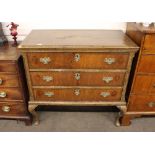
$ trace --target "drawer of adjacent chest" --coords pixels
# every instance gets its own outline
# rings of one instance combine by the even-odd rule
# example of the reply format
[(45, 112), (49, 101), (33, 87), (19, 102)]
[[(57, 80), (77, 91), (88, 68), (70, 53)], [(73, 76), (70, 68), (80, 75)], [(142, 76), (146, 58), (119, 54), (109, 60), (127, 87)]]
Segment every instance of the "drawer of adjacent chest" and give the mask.
[(26, 109), (25, 105), (17, 102), (5, 102), (7, 103), (3, 102), (1, 103), (0, 101), (0, 117), (3, 116), (14, 116), (18, 115), (16, 116), (23, 115), (26, 113)]
[(125, 74), (124, 72), (81, 72), (65, 71), (57, 72), (52, 71), (54, 72), (30, 72), (32, 84), (34, 86), (123, 86)]
[(18, 76), (16, 75), (4, 74), (0, 73), (0, 87), (19, 87), (19, 85)]
[(84, 53), (61, 53), (57, 52), (59, 53), (29, 53), (27, 54), (28, 58), (29, 68), (32, 69), (71, 69), (73, 68), (78, 69), (82, 68), (80, 69), (126, 69), (128, 61), (129, 56), (128, 53)]
[(148, 95), (150, 96), (146, 95), (135, 95), (131, 96), (131, 97), (129, 101), (128, 110), (129, 111), (137, 111), (141, 112), (142, 111), (155, 111), (155, 96), (153, 95)]
[(5, 101), (10, 100), (22, 100), (22, 96), (21, 91), (19, 88), (0, 88), (0, 101), (4, 101), (7, 100)]
[(60, 89), (56, 88), (58, 89), (34, 89), (34, 95), (36, 100), (47, 101), (119, 101), (121, 98), (121, 94), (122, 90), (121, 88), (105, 89), (97, 88), (99, 89), (91, 88), (80, 88), (75, 89), (71, 88), (64, 88)]
[(149, 34), (151, 35), (146, 35), (145, 38), (144, 44), (143, 48), (145, 49), (149, 49), (153, 50), (151, 49), (155, 50), (155, 34)]
[(135, 78), (134, 86), (133, 87), (133, 91), (131, 92), (138, 94), (142, 93), (145, 94), (143, 93), (147, 94), (145, 93), (150, 94), (148, 93), (153, 94), (151, 93), (155, 94), (155, 76), (151, 75), (137, 75)]
[(9, 72), (16, 73), (17, 71), (16, 64), (14, 63), (4, 62), (0, 62), (0, 72)]
[(142, 55), (140, 59), (138, 68), (138, 72), (147, 73), (155, 73), (155, 55)]

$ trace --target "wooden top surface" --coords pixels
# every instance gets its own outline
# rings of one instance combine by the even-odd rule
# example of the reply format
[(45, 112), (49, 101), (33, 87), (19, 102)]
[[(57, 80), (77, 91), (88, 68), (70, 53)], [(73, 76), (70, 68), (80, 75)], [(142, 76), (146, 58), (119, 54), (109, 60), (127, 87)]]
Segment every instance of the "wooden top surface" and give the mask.
[(135, 27), (136, 29), (137, 30), (138, 30), (142, 32), (143, 33), (150, 34), (154, 33), (155, 35), (155, 25), (153, 24), (152, 24), (148, 27), (143, 26), (142, 23), (128, 22), (130, 23), (126, 23), (130, 25), (130, 28), (134, 28), (130, 30), (133, 31), (135, 31)]
[(0, 60), (12, 60), (15, 61), (13, 60), (18, 60), (18, 59), (20, 55), (21, 54), (17, 51), (17, 47), (12, 47), (10, 42), (9, 46), (7, 43), (6, 45), (1, 47), (0, 45)]
[(113, 49), (111, 48), (126, 49), (130, 48), (133, 49), (138, 49), (138, 46), (126, 35), (121, 31), (119, 30), (32, 30), (31, 32), (22, 43), (18, 46), (20, 49), (35, 48), (64, 48), (91, 48), (98, 48)]

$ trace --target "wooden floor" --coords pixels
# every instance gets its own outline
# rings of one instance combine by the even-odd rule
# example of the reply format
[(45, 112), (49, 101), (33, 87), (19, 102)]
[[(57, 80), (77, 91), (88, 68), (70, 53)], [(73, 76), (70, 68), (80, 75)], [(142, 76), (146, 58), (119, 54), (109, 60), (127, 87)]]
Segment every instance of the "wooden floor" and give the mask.
[(124, 132), (131, 131), (140, 132), (151, 131), (155, 131), (155, 117), (143, 118), (139, 118), (132, 121), (132, 125), (131, 125), (127, 127), (117, 127), (114, 125), (115, 119), (117, 115), (117, 112), (46, 112), (42, 112), (44, 111), (40, 112), (39, 111), (41, 122), (39, 126), (27, 126), (22, 122), (17, 123), (17, 121), (11, 120), (0, 120), (0, 131), (16, 131), (21, 132), (26, 131), (39, 132), (58, 132), (62, 131), (67, 132), (74, 132), (72, 131), (79, 132), (81, 131), (86, 132), (108, 132), (106, 131), (115, 132), (120, 132), (120, 131)]

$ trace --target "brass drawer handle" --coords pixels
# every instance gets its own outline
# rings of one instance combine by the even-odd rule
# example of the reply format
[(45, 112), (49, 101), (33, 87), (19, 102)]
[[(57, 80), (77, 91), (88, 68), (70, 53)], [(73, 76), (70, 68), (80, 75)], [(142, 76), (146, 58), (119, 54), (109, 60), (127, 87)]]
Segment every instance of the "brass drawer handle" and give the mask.
[(53, 77), (49, 76), (43, 76), (43, 80), (47, 82), (53, 81)]
[(79, 89), (75, 89), (74, 92), (74, 93), (76, 96), (80, 95), (80, 90)]
[(0, 77), (0, 86), (3, 82), (3, 81)]
[(105, 98), (111, 95), (110, 92), (101, 92), (101, 94), (100, 95)]
[(54, 92), (45, 92), (44, 95), (48, 97), (50, 97), (54, 96)]
[(149, 102), (148, 105), (150, 108), (155, 107), (155, 102)]
[(80, 73), (75, 73), (75, 78), (76, 80), (80, 80)]
[(2, 106), (2, 111), (5, 112), (10, 112), (11, 109), (10, 106)]
[(104, 62), (110, 65), (116, 62), (115, 58), (106, 58), (105, 57)]
[(80, 61), (80, 54), (75, 54), (74, 59), (76, 62)]
[(5, 98), (6, 96), (6, 92), (0, 92), (0, 96), (1, 98)]
[(109, 82), (113, 81), (113, 77), (103, 77), (102, 80), (107, 83), (111, 83)]
[(44, 57), (39, 59), (41, 63), (46, 64), (48, 64), (50, 61), (51, 63), (51, 61), (50, 57)]

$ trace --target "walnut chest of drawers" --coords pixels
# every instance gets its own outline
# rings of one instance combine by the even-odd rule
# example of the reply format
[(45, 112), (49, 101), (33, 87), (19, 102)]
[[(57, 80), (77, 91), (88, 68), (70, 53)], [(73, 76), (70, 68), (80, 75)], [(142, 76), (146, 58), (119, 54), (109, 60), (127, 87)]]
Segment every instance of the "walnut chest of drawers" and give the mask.
[(127, 23), (127, 35), (140, 46), (140, 50), (138, 53), (137, 58), (138, 60), (136, 61), (137, 63), (133, 79), (131, 90), (129, 96), (128, 104), (126, 113), (124, 115), (121, 120), (121, 124), (124, 125), (129, 125), (131, 121), (130, 120), (135, 117), (139, 117), (145, 115), (155, 115), (155, 27), (153, 24), (149, 27), (143, 27), (142, 24), (131, 23)]
[(29, 110), (33, 115), (36, 124), (38, 124), (38, 118), (34, 109), (39, 105), (65, 105), (96, 106), (116, 106), (122, 110), (126, 107), (125, 95), (131, 63), (135, 53), (138, 49), (137, 45), (131, 40), (121, 31), (87, 30), (33, 30), (22, 43), (19, 48), (22, 53), (24, 60), (30, 95)]
[(31, 119), (30, 115), (28, 111), (28, 97), (26, 93), (27, 91), (26, 80), (24, 72), (24, 68), (22, 58), (15, 48), (8, 45), (7, 45), (3, 47), (0, 47), (0, 119), (13, 119), (25, 121), (26, 126), (31, 124)]

